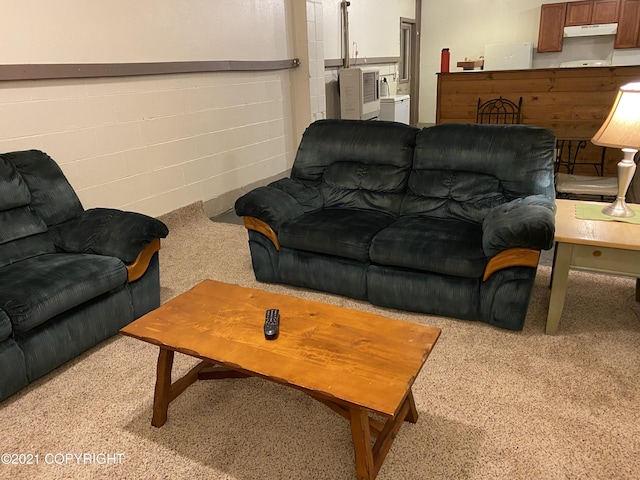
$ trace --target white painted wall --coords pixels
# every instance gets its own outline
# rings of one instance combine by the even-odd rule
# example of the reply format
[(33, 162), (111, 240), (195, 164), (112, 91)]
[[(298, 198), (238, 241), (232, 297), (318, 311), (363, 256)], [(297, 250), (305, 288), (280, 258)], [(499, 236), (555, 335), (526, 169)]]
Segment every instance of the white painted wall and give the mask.
[(325, 69), (324, 65), (325, 53), (324, 10), (324, 6), (321, 0), (306, 0), (308, 52), (308, 58), (307, 62), (308, 66), (309, 88), (311, 111), (311, 121), (325, 119), (327, 110), (325, 88)]
[[(34, 148), (44, 150), (59, 163), (87, 209), (96, 206), (121, 208), (157, 216), (193, 202), (221, 198), (248, 185), (285, 172), (292, 164), (300, 122), (294, 127), (294, 114), (304, 102), (293, 103), (294, 74), (309, 82), (307, 71), (237, 72), (167, 75), (104, 79), (85, 79), (0, 82), (0, 152)], [(3, 63), (111, 62), (123, 61), (280, 59), (297, 57), (292, 40), (291, 1), (265, 0), (158, 0), (87, 2), (83, 0), (36, 1), (32, 0), (2, 0), (3, 16), (12, 19), (0, 31), (0, 58)], [(229, 208), (234, 198), (220, 202), (220, 208)]]
[[(415, 19), (415, 0), (388, 1), (384, 0), (351, 0), (348, 8), (349, 30), (349, 56), (357, 62), (350, 66), (361, 66), (368, 63), (367, 60), (372, 57), (400, 57), (400, 17)], [(343, 58), (343, 13), (340, 0), (323, 0), (324, 58), (334, 60)], [(338, 76), (338, 68), (325, 70), (326, 107), (327, 115), (331, 118), (340, 118), (340, 103), (337, 84)], [(386, 77), (392, 95), (396, 94), (398, 64), (394, 62), (375, 65), (380, 71), (381, 76)]]
[[(350, 42), (349, 49), (352, 58), (355, 57), (354, 41), (359, 51), (358, 58), (364, 62), (367, 57), (381, 57), (400, 56), (400, 17), (415, 18), (415, 0), (351, 0), (348, 8), (350, 29), (349, 30)], [(323, 0), (324, 11), (325, 59), (343, 58), (342, 11), (340, 4), (340, 0)]]
[(0, 86), (0, 152), (35, 148), (43, 150), (58, 162), (86, 208), (100, 206), (126, 209), (156, 216), (200, 200), (206, 201), (286, 170), (291, 164), (293, 143), (289, 71), (269, 73), (224, 73), (80, 80), (54, 80), (2, 82)]
[(51, 2), (39, 0), (2, 0), (1, 4), (4, 21), (0, 34), (0, 58), (3, 63), (104, 63), (194, 60), (265, 60), (286, 58), (290, 52), (287, 1), (277, 0), (59, 0)]
[(421, 83), (419, 116), (420, 122), (429, 123), (435, 122), (435, 113), (437, 82), (437, 73), (440, 69), (440, 56), (442, 48), (450, 48), (452, 72), (462, 70), (455, 67), (458, 61), (463, 61), (465, 57), (477, 59), (484, 54), (485, 44), (526, 42), (530, 41), (537, 45), (540, 8), (541, 3), (551, 3), (538, 0), (449, 0), (442, 2), (428, 0), (423, 2), (421, 55)]

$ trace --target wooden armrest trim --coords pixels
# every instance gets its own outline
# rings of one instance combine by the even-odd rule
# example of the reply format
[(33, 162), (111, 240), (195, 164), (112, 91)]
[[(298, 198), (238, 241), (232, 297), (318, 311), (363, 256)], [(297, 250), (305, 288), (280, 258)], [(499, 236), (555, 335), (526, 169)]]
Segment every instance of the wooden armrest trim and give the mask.
[(269, 225), (265, 222), (254, 217), (244, 216), (244, 224), (247, 229), (256, 231), (264, 235), (271, 240), (275, 247), (278, 252), (280, 247), (277, 235)]
[(485, 281), (494, 273), (499, 270), (510, 267), (517, 266), (537, 267), (541, 251), (529, 248), (510, 248), (499, 253), (490, 259), (485, 269), (483, 277), (483, 281)]
[(156, 238), (143, 249), (135, 260), (130, 264), (126, 266), (127, 270), (127, 282), (130, 283), (135, 281), (144, 275), (154, 254), (160, 249), (160, 239)]

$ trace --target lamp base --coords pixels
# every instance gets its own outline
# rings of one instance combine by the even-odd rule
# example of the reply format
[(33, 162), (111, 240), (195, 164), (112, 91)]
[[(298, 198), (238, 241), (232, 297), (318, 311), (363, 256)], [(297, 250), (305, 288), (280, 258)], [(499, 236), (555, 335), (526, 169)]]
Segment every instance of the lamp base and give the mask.
[(618, 192), (616, 200), (611, 204), (602, 209), (602, 213), (609, 216), (622, 218), (635, 216), (635, 212), (631, 208), (626, 205), (625, 201), (626, 193), (636, 170), (636, 165), (634, 161), (634, 157), (637, 152), (637, 149), (626, 148), (622, 149), (624, 155), (623, 159), (617, 164), (618, 182)]
[(626, 218), (635, 216), (635, 212), (625, 203), (624, 199), (617, 198), (613, 203), (602, 209), (602, 213), (609, 216)]

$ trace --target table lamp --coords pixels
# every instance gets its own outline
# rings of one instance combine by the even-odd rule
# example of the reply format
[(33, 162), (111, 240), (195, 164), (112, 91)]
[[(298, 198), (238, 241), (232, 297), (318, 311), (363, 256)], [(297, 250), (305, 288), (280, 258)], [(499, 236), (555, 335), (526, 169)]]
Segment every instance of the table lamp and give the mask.
[(626, 193), (636, 170), (636, 165), (634, 161), (634, 157), (640, 146), (640, 82), (626, 84), (621, 87), (608, 117), (591, 141), (596, 145), (607, 147), (621, 148), (624, 155), (623, 159), (617, 164), (618, 191), (616, 200), (601, 211), (606, 215), (616, 217), (633, 217), (635, 213), (625, 202)]

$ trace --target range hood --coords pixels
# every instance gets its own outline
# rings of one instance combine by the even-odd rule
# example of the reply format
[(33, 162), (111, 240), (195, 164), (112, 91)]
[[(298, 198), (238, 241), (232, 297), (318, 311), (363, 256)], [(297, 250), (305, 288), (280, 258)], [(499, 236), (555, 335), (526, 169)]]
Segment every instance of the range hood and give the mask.
[(618, 24), (616, 23), (585, 25), (564, 27), (564, 37), (580, 37), (589, 36), (612, 35), (616, 35)]

